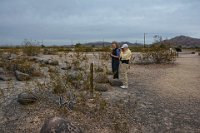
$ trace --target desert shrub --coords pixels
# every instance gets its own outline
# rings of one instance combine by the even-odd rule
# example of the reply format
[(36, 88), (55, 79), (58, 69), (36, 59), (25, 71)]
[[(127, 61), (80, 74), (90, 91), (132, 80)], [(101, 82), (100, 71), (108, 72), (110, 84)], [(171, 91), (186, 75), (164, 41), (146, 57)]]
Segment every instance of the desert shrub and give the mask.
[(133, 52), (142, 52), (144, 48), (143, 46), (134, 46), (136, 47), (133, 46), (128, 48)]
[(72, 50), (72, 48), (68, 47), (58, 46), (53, 48), (57, 50), (54, 51), (61, 52), (71, 52)]
[(76, 53), (77, 52), (93, 52), (93, 47), (88, 46), (76, 45), (74, 49)]
[(31, 61), (30, 63), (28, 60), (22, 60), (24, 61), (20, 60), (16, 60), (11, 63), (15, 63), (13, 64), (14, 66), (14, 70), (17, 70), (22, 72), (25, 73), (32, 75), (34, 71), (34, 69)]
[(112, 49), (108, 46), (105, 47), (95, 48), (95, 51), (98, 52), (110, 52), (111, 50)]
[(141, 59), (142, 62), (145, 63), (159, 63), (157, 64), (162, 63), (173, 63), (175, 61), (176, 57), (176, 53), (174, 52), (172, 52), (168, 50), (165, 48), (163, 48), (159, 46), (153, 46), (149, 48), (145, 48), (143, 51), (143, 55)]
[(20, 47), (13, 47), (15, 46), (11, 47), (1, 48), (1, 50), (3, 53), (16, 54), (20, 54), (18, 53), (22, 50), (21, 49)]
[(83, 68), (83, 60), (85, 64), (85, 68), (87, 66), (88, 56), (87, 58), (86, 53), (78, 51), (75, 51), (73, 54), (72, 58), (72, 62), (71, 63), (73, 68), (77, 70), (82, 70)]
[(54, 48), (47, 47), (43, 49), (43, 54), (46, 55), (55, 55), (57, 51), (55, 48)]
[(50, 85), (53, 91), (53, 93), (58, 94), (60, 94), (66, 92), (68, 87), (67, 86), (67, 82), (64, 82), (63, 78), (59, 73), (59, 72), (55, 70), (55, 71), (50, 73), (50, 81), (49, 85)]
[(27, 56), (31, 56), (38, 55), (40, 52), (40, 47), (36, 45), (29, 41), (26, 41), (24, 46), (22, 47), (23, 53), (27, 55)]

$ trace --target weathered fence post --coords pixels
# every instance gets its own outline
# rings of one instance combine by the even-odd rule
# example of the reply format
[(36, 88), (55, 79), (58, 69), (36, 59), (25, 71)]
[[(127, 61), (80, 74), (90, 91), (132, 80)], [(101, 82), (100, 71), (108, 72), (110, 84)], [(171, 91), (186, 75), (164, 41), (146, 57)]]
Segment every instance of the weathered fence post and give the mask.
[(90, 93), (92, 94), (89, 94), (93, 97), (94, 86), (93, 85), (93, 63), (91, 63), (90, 66)]

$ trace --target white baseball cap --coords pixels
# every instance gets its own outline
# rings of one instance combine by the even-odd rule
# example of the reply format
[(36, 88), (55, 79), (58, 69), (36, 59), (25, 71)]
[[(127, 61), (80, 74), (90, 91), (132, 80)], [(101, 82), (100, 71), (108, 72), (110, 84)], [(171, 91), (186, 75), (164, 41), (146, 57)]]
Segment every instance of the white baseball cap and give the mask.
[(128, 48), (128, 44), (123, 44), (121, 48)]

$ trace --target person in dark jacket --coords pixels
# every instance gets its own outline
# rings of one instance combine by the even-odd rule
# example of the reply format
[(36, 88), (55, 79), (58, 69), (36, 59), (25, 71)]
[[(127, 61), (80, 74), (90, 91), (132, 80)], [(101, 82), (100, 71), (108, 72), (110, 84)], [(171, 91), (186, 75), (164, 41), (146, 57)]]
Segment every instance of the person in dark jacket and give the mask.
[(112, 42), (112, 50), (111, 54), (112, 60), (112, 65), (113, 79), (116, 79), (117, 78), (118, 80), (119, 76), (119, 71), (120, 57), (120, 51), (119, 46), (117, 42)]

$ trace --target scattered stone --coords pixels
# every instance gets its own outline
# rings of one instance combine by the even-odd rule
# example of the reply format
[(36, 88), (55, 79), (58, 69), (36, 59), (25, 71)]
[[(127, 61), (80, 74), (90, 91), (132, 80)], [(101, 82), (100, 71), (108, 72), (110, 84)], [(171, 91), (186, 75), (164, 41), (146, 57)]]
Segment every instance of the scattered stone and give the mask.
[(96, 91), (104, 92), (110, 90), (111, 90), (111, 86), (108, 84), (100, 84), (99, 83), (95, 84), (95, 87), (94, 87)]
[(68, 121), (62, 118), (56, 117), (53, 118), (45, 122), (40, 131), (40, 133), (83, 133), (80, 128), (79, 128)]
[(23, 73), (19, 71), (16, 70), (15, 73), (16, 79), (19, 81), (25, 81), (30, 79), (30, 75), (25, 73)]
[(102, 74), (98, 74), (95, 78), (94, 81), (97, 83), (108, 83), (109, 81), (109, 80), (106, 74), (100, 73)]
[(37, 101), (37, 97), (31, 93), (29, 92), (23, 92), (19, 94), (18, 97), (17, 101), (21, 104), (24, 105), (32, 104), (36, 102)]
[(117, 79), (111, 79), (113, 78), (109, 79), (109, 82), (111, 86), (122, 86), (123, 84), (123, 82), (121, 80)]

